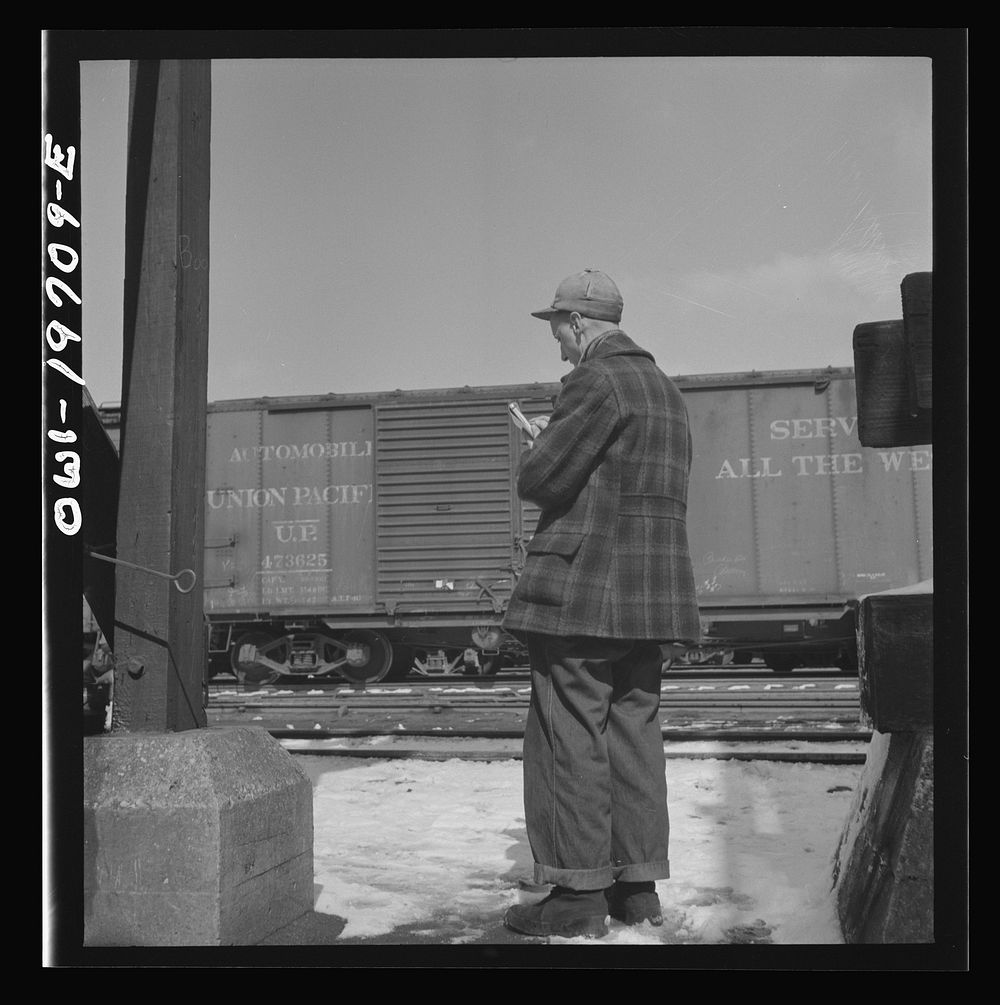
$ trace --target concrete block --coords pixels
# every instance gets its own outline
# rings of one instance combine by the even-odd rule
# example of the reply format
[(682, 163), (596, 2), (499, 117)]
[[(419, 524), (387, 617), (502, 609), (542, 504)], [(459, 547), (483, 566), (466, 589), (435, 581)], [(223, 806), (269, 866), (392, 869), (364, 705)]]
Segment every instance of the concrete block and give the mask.
[(933, 805), (934, 752), (932, 730), (873, 734), (864, 771), (835, 854), (833, 880), (840, 926), (846, 942), (866, 944), (934, 943), (934, 840)]
[(313, 908), (313, 845), (312, 784), (297, 762), (266, 730), (250, 727), (213, 727), (176, 733), (113, 734), (86, 738), (84, 749), (84, 941), (87, 946), (153, 946), (252, 945)]

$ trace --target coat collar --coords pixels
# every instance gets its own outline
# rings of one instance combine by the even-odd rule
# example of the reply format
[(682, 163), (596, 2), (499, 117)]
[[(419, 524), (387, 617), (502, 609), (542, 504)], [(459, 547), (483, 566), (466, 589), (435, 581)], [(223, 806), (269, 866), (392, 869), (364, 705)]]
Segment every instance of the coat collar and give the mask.
[(582, 358), (580, 363), (588, 362), (597, 359), (623, 355), (634, 355), (643, 356), (655, 362), (654, 358), (650, 352), (636, 345), (628, 335), (620, 329), (616, 329), (607, 333), (588, 346)]

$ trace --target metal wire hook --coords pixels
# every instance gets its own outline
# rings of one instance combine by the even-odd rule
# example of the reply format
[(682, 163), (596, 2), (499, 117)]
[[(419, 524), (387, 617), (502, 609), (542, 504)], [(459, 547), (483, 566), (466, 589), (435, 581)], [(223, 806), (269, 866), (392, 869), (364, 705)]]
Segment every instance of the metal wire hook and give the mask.
[[(85, 549), (91, 557), (112, 563), (121, 565), (159, 577), (171, 580), (178, 591), (183, 594), (191, 593), (197, 581), (196, 573), (191, 569), (187, 568), (175, 574), (166, 573), (151, 569), (122, 560), (103, 555), (91, 549)], [(185, 588), (181, 586), (179, 580), (187, 574), (192, 578), (190, 584)]]

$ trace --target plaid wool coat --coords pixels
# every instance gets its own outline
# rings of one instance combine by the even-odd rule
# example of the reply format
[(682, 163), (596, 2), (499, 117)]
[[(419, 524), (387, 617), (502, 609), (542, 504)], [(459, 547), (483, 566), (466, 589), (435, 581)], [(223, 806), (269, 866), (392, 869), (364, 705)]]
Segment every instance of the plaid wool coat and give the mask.
[(517, 474), (518, 495), (538, 505), (542, 512), (504, 618), (504, 628), (517, 635), (530, 632), (559, 636), (579, 636), (658, 641), (697, 641), (700, 637), (699, 615), (685, 521), (692, 448), (686, 407), (678, 388), (656, 365), (652, 354), (636, 345), (622, 330), (616, 330), (594, 344), (564, 381), (549, 423), (522, 457)]

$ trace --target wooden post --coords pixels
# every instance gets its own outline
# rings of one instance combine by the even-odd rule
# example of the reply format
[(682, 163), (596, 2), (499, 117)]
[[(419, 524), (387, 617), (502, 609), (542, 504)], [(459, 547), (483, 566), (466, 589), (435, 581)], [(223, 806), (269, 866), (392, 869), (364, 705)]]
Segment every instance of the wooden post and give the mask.
[(300, 765), (263, 728), (205, 729), (203, 690), (206, 655), (203, 607), (203, 574), (208, 318), (210, 65), (208, 61), (141, 61), (132, 64), (127, 192), (123, 382), (117, 546), (115, 572), (115, 688), (111, 733), (87, 737), (83, 761), (83, 921), (85, 946), (189, 946), (254, 945), (310, 910), (313, 902), (312, 786)]
[(931, 583), (865, 596), (859, 604), (857, 633), (861, 716), (864, 725), (880, 733), (913, 732), (933, 728), (934, 656), (934, 596)]
[[(117, 559), (130, 565), (116, 564), (115, 643), (116, 667), (112, 732), (179, 731), (206, 725), (202, 696), (206, 654), (203, 608), (203, 549), (208, 338), (211, 63), (206, 60), (133, 61), (130, 80), (121, 445), (121, 484), (118, 508)], [(183, 576), (173, 581), (155, 573)]]
[(901, 284), (901, 291), (911, 413), (919, 415), (923, 409), (930, 413), (932, 406), (933, 365), (932, 324), (932, 272), (906, 274)]
[(862, 722), (874, 731), (866, 762), (834, 861), (834, 887), (842, 931), (848, 943), (929, 943), (934, 941), (934, 763), (933, 692), (934, 688), (933, 585), (931, 581), (911, 587), (862, 597), (859, 609), (858, 636), (859, 684)]

